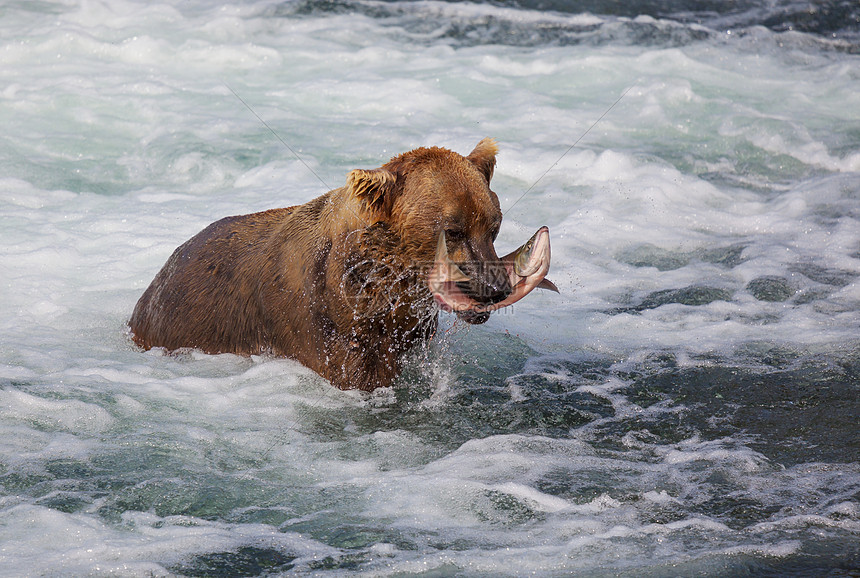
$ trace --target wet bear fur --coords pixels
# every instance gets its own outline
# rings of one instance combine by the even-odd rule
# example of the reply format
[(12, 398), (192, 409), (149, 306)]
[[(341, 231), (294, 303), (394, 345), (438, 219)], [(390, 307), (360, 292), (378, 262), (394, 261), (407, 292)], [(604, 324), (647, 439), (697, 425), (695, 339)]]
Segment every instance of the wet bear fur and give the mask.
[[(137, 303), (129, 322), (133, 340), (143, 348), (196, 348), (208, 353), (269, 354), (296, 359), (340, 388), (368, 390), (391, 384), (400, 371), (402, 357), (410, 348), (434, 335), (439, 311), (427, 286), (427, 272), (432, 266), (440, 231), (445, 231), (449, 255), (471, 279), (462, 289), (484, 305), (502, 301), (512, 290), (492, 244), (502, 221), (498, 198), (489, 187), (496, 161), (497, 145), (490, 139), (484, 139), (465, 157), (444, 148), (419, 148), (395, 157), (378, 169), (350, 171), (345, 185), (302, 205), (225, 218), (212, 224), (176, 249)], [(462, 318), (471, 323), (483, 323), (489, 314), (462, 313)]]

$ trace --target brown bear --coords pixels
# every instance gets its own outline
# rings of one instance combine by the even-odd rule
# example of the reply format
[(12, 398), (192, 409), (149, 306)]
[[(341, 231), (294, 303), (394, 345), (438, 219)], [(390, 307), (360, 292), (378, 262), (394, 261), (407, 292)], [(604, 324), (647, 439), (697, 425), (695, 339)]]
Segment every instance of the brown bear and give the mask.
[(452, 311), (469, 323), (483, 323), (492, 311), (517, 301), (537, 286), (555, 289), (545, 277), (550, 264), (549, 231), (543, 226), (528, 243), (500, 260), (493, 245), (503, 217), (497, 196), (489, 187), (498, 148), (492, 139), (483, 139), (467, 157), (439, 147), (419, 148), (400, 155), (378, 169), (350, 171), (345, 185), (302, 205), (219, 219), (176, 249), (137, 303), (129, 322), (133, 340), (144, 348), (197, 348), (207, 353), (270, 354), (296, 359), (342, 389), (370, 390), (391, 384), (399, 372), (403, 354), (414, 345), (430, 338), (436, 329), (439, 309)]

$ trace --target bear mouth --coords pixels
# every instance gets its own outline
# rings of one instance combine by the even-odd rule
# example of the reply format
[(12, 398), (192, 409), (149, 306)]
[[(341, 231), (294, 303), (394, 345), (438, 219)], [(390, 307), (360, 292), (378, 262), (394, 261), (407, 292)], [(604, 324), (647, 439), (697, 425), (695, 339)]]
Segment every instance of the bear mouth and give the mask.
[(536, 288), (543, 288), (558, 292), (557, 287), (545, 277), (549, 270), (551, 255), (549, 229), (543, 225), (531, 238), (527, 243), (500, 259), (507, 273), (512, 291), (504, 300), (490, 304), (481, 303), (466, 294), (458, 284), (468, 283), (470, 279), (448, 255), (445, 233), (441, 231), (438, 239), (434, 265), (427, 278), (427, 284), (439, 308), (445, 311), (455, 313), (466, 322), (475, 324), (485, 322), (493, 311), (512, 305), (523, 298)]

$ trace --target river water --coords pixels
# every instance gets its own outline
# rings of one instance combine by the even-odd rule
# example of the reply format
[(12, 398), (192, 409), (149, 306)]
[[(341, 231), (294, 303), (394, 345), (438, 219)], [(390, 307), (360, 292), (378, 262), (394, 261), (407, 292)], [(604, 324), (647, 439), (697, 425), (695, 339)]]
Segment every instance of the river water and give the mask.
[[(12, 576), (255, 576), (282, 574), (396, 576), (765, 576), (854, 575), (860, 571), (860, 10), (855, 2), (632, 1), (451, 3), (358, 2), (44, 1), (0, 5), (0, 574)], [(395, 386), (369, 394), (341, 392), (292, 360), (137, 350), (124, 325), (137, 299), (175, 247), (220, 217), (300, 203), (342, 184), (349, 169), (376, 167), (414, 146), (441, 145), (466, 154), (485, 135), (499, 140), (495, 185), (506, 217), (496, 248), (507, 253), (543, 224), (551, 227), (555, 294), (538, 291), (479, 327), (464, 327), (443, 313), (441, 335), (414, 356)]]

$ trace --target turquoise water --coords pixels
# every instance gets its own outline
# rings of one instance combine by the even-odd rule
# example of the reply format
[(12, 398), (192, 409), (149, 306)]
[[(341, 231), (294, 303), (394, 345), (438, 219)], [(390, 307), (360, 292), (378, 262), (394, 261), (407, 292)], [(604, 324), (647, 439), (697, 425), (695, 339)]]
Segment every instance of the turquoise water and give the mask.
[[(398, 575), (781, 576), (860, 572), (860, 396), (860, 26), (851, 4), (737, 3), (592, 3), (580, 9), (567, 3), (317, 2), (103, 2), (16, 2), (0, 7), (0, 389), (0, 566), (9, 576), (121, 576)], [(536, 292), (479, 327), (463, 327), (444, 314), (441, 336), (414, 357), (395, 386), (369, 395), (339, 391), (292, 360), (139, 351), (124, 326), (137, 299), (175, 247), (220, 217), (304, 202), (343, 183), (349, 169), (375, 167), (416, 146), (440, 145), (466, 154), (484, 136), (496, 137), (501, 148), (494, 183), (506, 215), (496, 248), (507, 253), (546, 223), (553, 238), (552, 278), (562, 294)]]

